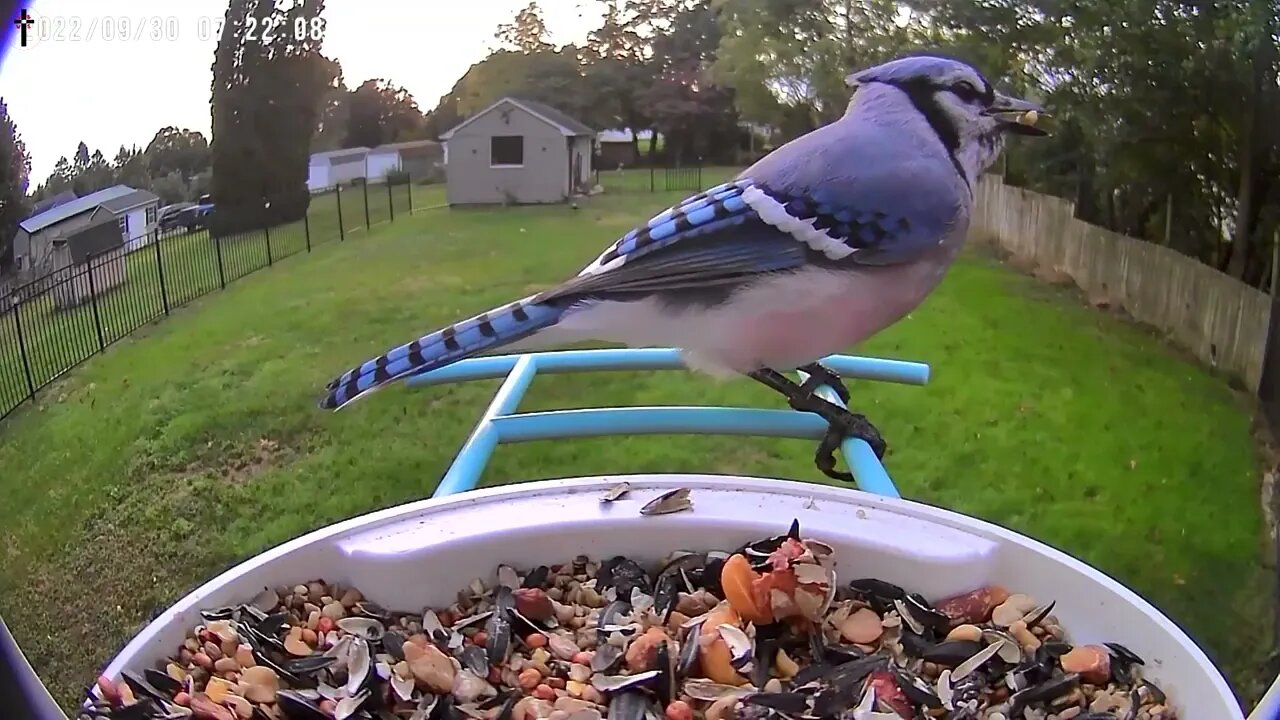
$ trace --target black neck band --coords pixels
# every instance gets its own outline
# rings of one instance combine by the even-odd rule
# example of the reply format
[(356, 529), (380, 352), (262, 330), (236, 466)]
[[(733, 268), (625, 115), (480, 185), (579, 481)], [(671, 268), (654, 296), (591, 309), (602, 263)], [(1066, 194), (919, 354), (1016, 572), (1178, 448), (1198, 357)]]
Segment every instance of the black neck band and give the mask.
[(953, 166), (971, 193), (972, 189), (957, 155), (960, 143), (958, 133), (934, 98), (933, 88), (925, 82), (913, 81), (905, 83), (887, 83), (905, 93), (915, 107), (924, 117), (935, 134), (942, 143)]

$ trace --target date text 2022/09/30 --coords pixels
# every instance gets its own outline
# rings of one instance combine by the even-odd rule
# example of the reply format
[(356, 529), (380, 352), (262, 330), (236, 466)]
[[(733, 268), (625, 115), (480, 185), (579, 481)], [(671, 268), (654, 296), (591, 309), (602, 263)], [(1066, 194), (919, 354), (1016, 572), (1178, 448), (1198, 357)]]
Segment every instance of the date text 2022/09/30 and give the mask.
[[(32, 43), (103, 42), (152, 42), (185, 40), (193, 38), (203, 41), (217, 41), (222, 35), (225, 18), (218, 16), (144, 15), (46, 14), (31, 12), (25, 20), (27, 33)], [(324, 18), (290, 18), (274, 17), (262, 19), (249, 17), (243, 30), (244, 41), (269, 44), (278, 39), (290, 39), (296, 42), (310, 41), (319, 42), (324, 39), (326, 27)]]

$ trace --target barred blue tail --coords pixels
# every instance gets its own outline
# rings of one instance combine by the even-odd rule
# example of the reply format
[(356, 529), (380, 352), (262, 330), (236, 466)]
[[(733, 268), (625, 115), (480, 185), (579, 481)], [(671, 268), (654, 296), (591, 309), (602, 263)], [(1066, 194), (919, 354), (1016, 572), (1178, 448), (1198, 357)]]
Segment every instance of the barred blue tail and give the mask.
[(534, 302), (534, 295), (462, 321), (421, 337), (351, 369), (327, 385), (328, 394), (320, 401), (320, 408), (335, 410), (376, 389), (401, 378), (445, 366), (472, 355), (520, 340), (555, 323), (561, 316), (564, 308)]

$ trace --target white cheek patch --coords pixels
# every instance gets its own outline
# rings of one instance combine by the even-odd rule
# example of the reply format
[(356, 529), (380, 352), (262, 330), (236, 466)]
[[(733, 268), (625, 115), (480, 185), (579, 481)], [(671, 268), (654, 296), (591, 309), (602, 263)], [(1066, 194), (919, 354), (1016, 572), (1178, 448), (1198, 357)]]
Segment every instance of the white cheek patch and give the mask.
[(752, 186), (743, 192), (742, 198), (757, 214), (766, 223), (789, 234), (815, 251), (820, 252), (832, 260), (839, 260), (853, 254), (857, 250), (816, 228), (816, 219), (806, 220), (792, 216), (783, 205), (770, 197), (757, 187)]

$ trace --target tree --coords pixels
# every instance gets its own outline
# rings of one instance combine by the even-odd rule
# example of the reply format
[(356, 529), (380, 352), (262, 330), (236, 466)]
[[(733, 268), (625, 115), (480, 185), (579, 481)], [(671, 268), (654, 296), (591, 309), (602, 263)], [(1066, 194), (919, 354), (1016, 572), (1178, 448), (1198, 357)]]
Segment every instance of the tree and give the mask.
[(523, 53), (534, 53), (553, 49), (548, 40), (548, 32), (542, 17), (537, 2), (530, 2), (527, 6), (518, 12), (513, 22), (500, 25), (495, 35), (496, 39), (505, 46)]
[(338, 66), (320, 54), (321, 39), (308, 32), (299, 37), (290, 31), (248, 33), (249, 28), (290, 28), (322, 16), (324, 0), (295, 0), (277, 8), (277, 0), (231, 0), (215, 54), (211, 102), (213, 137), (211, 146), (212, 192), (219, 208), (210, 221), (214, 233), (227, 233), (295, 219), (304, 214), (309, 200), (306, 184), (312, 135), (318, 127), (322, 102), (327, 91), (337, 85)]
[(94, 150), (86, 162), (80, 165), (81, 155), (81, 150), (85, 149), (85, 145), (82, 141), (77, 152), (77, 158), (78, 170), (72, 183), (72, 187), (79, 197), (116, 185), (115, 174), (111, 166), (107, 161), (101, 150)]
[(145, 157), (148, 170), (153, 175), (159, 177), (176, 171), (185, 177), (190, 177), (208, 168), (210, 163), (210, 150), (208, 142), (201, 132), (169, 126), (158, 130), (145, 148)]
[(496, 51), (483, 60), (471, 66), (429, 115), (427, 132), (438, 134), (451, 128), (463, 119), (483, 109), (504, 96), (516, 96), (547, 103), (571, 115), (580, 115), (590, 100), (584, 93), (577, 48), (570, 45), (558, 50), (547, 50), (528, 54), (504, 50)]
[[(1073, 199), (1080, 219), (1149, 240), (1168, 244), (1258, 286), (1272, 274), (1270, 241), (1280, 223), (1280, 124), (1261, 119), (1280, 116), (1280, 6), (1264, 0), (1228, 0), (1216, 3), (1152, 0), (1117, 4), (1100, 0), (951, 0), (721, 0), (722, 33), (714, 67), (717, 80), (735, 89), (735, 103), (748, 119), (787, 125), (788, 137), (838, 117), (850, 97), (842, 79), (848, 72), (912, 50), (940, 51), (972, 62), (1002, 90), (1042, 100), (1053, 111), (1054, 134), (1042, 142), (1009, 144), (1003, 168), (1008, 181)], [(632, 0), (660, 7), (679, 0)]]
[(196, 194), (192, 192), (187, 180), (179, 172), (172, 172), (168, 174), (151, 179), (150, 190), (160, 197), (162, 203), (166, 205), (180, 202), (193, 198)]
[(386, 143), (425, 138), (425, 119), (412, 95), (403, 88), (392, 85), (387, 80), (375, 79), (366, 81), (352, 93), (347, 103), (348, 121), (343, 147), (372, 147)]
[(82, 172), (90, 165), (90, 152), (86, 143), (82, 141), (78, 145), (74, 156), (73, 167), (77, 173)]
[(334, 65), (337, 70), (334, 87), (328, 88), (322, 101), (318, 126), (311, 145), (312, 153), (341, 149), (347, 134), (350, 114), (350, 105), (352, 93), (343, 80), (340, 65), (335, 61)]
[[(600, 128), (626, 127), (637, 131), (651, 127), (652, 119), (644, 97), (653, 80), (653, 69), (645, 56), (650, 47), (648, 41), (635, 28), (635, 13), (629, 13), (619, 0), (606, 0), (607, 6), (602, 26), (589, 34), (585, 55), (586, 62), (583, 79), (588, 100), (584, 104), (583, 120)], [(632, 133), (633, 152), (639, 156), (637, 133)]]
[(26, 197), (30, 171), (30, 160), (24, 144), (15, 124), (9, 115), (6, 102), (0, 97), (0, 272), (13, 264), (12, 238), (16, 235), (18, 223), (27, 216), (28, 205)]
[(904, 4), (891, 0), (731, 0), (725, 4), (721, 16), (723, 34), (716, 55), (715, 75), (724, 83), (742, 92), (743, 111), (752, 121), (779, 122), (785, 106), (799, 106), (809, 111), (813, 126), (836, 119), (843, 113), (850, 95), (843, 79), (855, 68), (875, 64), (901, 53), (918, 38), (919, 19)]

